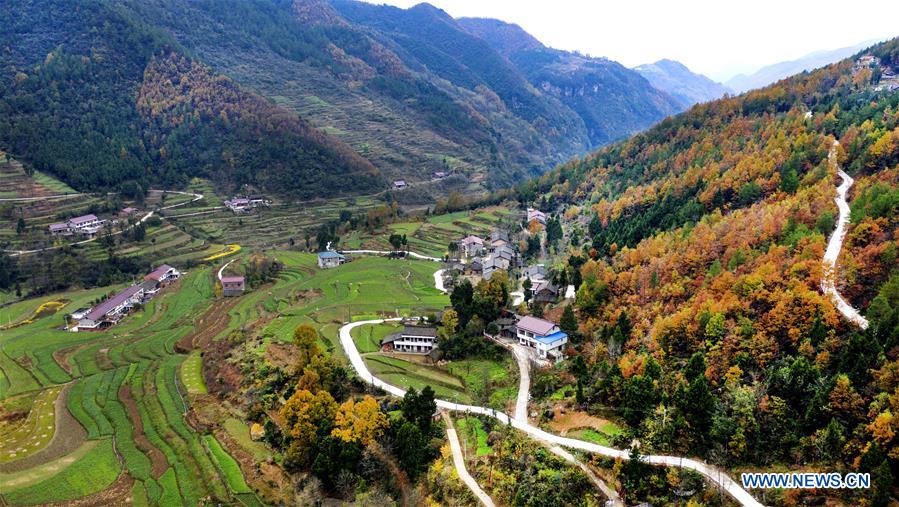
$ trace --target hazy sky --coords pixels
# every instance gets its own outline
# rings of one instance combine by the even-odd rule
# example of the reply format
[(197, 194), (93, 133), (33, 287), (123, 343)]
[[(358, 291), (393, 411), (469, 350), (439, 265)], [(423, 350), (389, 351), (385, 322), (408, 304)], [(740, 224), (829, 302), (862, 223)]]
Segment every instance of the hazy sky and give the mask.
[[(611, 58), (629, 67), (666, 58), (678, 60), (692, 69), (722, 82), (740, 72), (751, 72), (764, 65), (796, 58), (817, 50), (842, 48), (873, 39), (885, 39), (899, 35), (899, 0), (856, 1), (760, 0), (735, 2), (702, 0), (614, 0), (428, 0), (455, 17), (491, 17), (518, 24), (548, 46)], [(366, 0), (372, 3), (409, 7), (421, 2), (414, 0)]]

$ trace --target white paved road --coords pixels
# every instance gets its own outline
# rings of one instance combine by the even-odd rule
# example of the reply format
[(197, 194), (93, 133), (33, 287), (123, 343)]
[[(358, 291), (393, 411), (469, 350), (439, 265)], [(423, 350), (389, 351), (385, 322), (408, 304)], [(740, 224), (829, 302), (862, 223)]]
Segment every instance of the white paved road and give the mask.
[[(437, 399), (436, 403), (438, 408), (488, 416), (500, 421), (524, 432), (533, 438), (552, 444), (602, 455), (607, 457), (629, 459), (628, 450), (621, 450), (571, 438), (554, 435), (532, 425), (528, 422), (515, 419), (504, 413), (491, 408), (454, 403), (447, 400)], [(693, 459), (674, 456), (647, 455), (643, 457), (648, 464), (680, 467), (693, 470), (704, 476), (722, 490), (728, 493), (741, 505), (751, 507), (763, 505), (725, 473), (714, 467)], [(404, 397), (405, 391), (376, 377), (369, 371), (357, 349), (351, 335), (351, 330), (362, 325), (380, 324), (386, 321), (398, 321), (400, 318), (359, 321), (346, 324), (339, 329), (339, 340), (352, 366), (361, 379), (397, 397)]]
[(846, 199), (847, 193), (855, 181), (838, 166), (836, 147), (840, 144), (835, 140), (829, 155), (829, 164), (835, 168), (842, 181), (837, 188), (837, 195), (834, 199), (840, 213), (836, 222), (835, 229), (830, 238), (823, 259), (824, 273), (821, 286), (823, 293), (831, 298), (839, 311), (843, 314), (845, 318), (863, 329), (868, 328), (868, 320), (846, 301), (836, 288), (837, 268), (837, 263), (850, 220), (850, 207)]
[(443, 416), (447, 424), (447, 434), (451, 450), (455, 468), (461, 480), (465, 483), (482, 505), (489, 507), (494, 507), (494, 503), (490, 497), (479, 485), (475, 479), (471, 476), (466, 467), (462, 450), (459, 440), (451, 419), (444, 411)]

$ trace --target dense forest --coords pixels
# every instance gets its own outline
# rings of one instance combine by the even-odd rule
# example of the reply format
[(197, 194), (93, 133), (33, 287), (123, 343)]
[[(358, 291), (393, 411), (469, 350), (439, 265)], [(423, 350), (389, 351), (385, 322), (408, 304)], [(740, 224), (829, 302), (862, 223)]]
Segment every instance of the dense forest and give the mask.
[[(899, 93), (875, 90), (882, 70), (899, 64), (899, 39), (871, 48), (881, 63), (868, 68), (852, 59), (740, 96), (697, 106), (631, 139), (572, 162), (517, 188), (520, 199), (535, 201), (561, 215), (572, 244), (565, 263), (556, 267), (556, 279), (576, 284), (576, 325), (569, 366), (534, 380), (540, 385), (576, 381), (581, 405), (600, 413), (612, 409), (630, 425), (629, 438), (639, 438), (645, 452), (693, 455), (730, 468), (768, 469), (779, 467), (869, 472), (874, 486), (868, 491), (839, 493), (848, 504), (887, 505), (899, 473), (899, 273)], [(857, 180), (849, 196), (852, 222), (839, 261), (836, 286), (871, 322), (865, 331), (845, 320), (821, 290), (823, 254), (837, 215), (834, 199), (838, 164)], [(822, 494), (814, 491), (767, 493), (767, 502), (794, 504)], [(648, 480), (634, 485), (642, 499), (662, 490)]]
[(24, 4), (6, 1), (0, 20), (6, 28), (0, 35), (0, 81), (0, 145), (39, 170), (54, 174), (79, 190), (118, 189), (125, 181), (137, 182), (144, 190), (152, 185), (179, 186), (194, 176), (206, 176), (227, 188), (249, 182), (275, 192), (306, 198), (370, 190), (380, 187), (377, 170), (343, 143), (315, 129), (292, 112), (273, 105), (189, 58), (173, 38), (111, 3), (101, 1), (63, 2), (49, 0)]

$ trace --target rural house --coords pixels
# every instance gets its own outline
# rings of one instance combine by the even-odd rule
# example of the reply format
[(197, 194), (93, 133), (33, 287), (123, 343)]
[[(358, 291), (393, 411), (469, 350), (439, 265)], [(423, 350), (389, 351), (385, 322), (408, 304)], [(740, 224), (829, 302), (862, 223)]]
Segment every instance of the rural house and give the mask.
[(562, 351), (568, 340), (567, 334), (561, 331), (556, 323), (526, 315), (520, 319), (516, 326), (516, 335), (520, 344), (536, 349), (538, 357), (558, 361), (562, 359)]
[(381, 340), (381, 348), (385, 351), (391, 351), (404, 353), (423, 354), (428, 354), (435, 348), (437, 337), (437, 329), (433, 327), (406, 324), (401, 332), (390, 335)]
[(221, 281), (223, 291), (223, 295), (226, 297), (238, 296), (242, 295), (245, 289), (245, 280), (243, 276), (222, 276)]
[(67, 223), (55, 223), (49, 225), (49, 231), (52, 236), (67, 236), (72, 235), (72, 231)]
[(346, 262), (346, 257), (338, 252), (329, 251), (318, 252), (318, 267), (321, 269), (328, 269), (336, 267)]
[(50, 233), (55, 236), (66, 236), (74, 233), (81, 234), (88, 236), (92, 236), (97, 233), (105, 221), (100, 219), (94, 214), (80, 216), (71, 218), (64, 223), (54, 223), (49, 226)]
[(477, 236), (469, 235), (462, 239), (459, 243), (459, 248), (465, 258), (472, 258), (480, 254), (484, 248), (484, 241)]
[(401, 179), (399, 180), (394, 180), (393, 185), (394, 189), (404, 189), (408, 186), (405, 180)]
[(527, 222), (530, 223), (533, 221), (536, 221), (543, 225), (547, 224), (546, 223), (546, 217), (545, 213), (533, 208), (527, 208)]
[(141, 303), (145, 292), (142, 286), (138, 285), (132, 285), (97, 305), (91, 309), (88, 313), (78, 320), (77, 326), (72, 329), (73, 331), (90, 330), (100, 330), (105, 329), (117, 323), (132, 309), (134, 305)]
[(153, 271), (144, 277), (144, 282), (155, 282), (156, 287), (162, 287), (175, 280), (181, 276), (181, 272), (175, 268), (165, 264), (158, 267)]

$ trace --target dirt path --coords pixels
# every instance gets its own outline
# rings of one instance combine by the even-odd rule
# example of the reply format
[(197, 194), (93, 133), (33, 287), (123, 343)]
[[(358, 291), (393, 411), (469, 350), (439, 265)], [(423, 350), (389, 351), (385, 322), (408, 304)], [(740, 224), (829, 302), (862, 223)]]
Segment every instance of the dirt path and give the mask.
[(837, 308), (844, 316), (848, 320), (859, 326), (863, 330), (868, 327), (868, 321), (854, 308), (845, 300), (836, 287), (837, 269), (837, 264), (850, 220), (850, 207), (846, 199), (849, 190), (855, 181), (840, 168), (837, 159), (837, 149), (839, 142), (835, 140), (828, 157), (829, 165), (834, 168), (842, 180), (841, 184), (837, 188), (837, 195), (835, 199), (839, 214), (835, 227), (827, 246), (823, 259), (824, 274), (821, 285), (822, 292), (832, 300)]
[(21, 459), (0, 464), (0, 473), (10, 473), (22, 471), (54, 460), (69, 454), (77, 449), (86, 441), (87, 433), (81, 425), (71, 414), (66, 405), (71, 384), (68, 384), (58, 395), (54, 405), (55, 415), (55, 425), (54, 434), (47, 446), (35, 453)]
[(118, 395), (120, 400), (126, 409), (134, 427), (132, 437), (137, 447), (143, 451), (149, 458), (151, 462), (151, 474), (154, 479), (158, 479), (170, 466), (164, 453), (150, 442), (145, 434), (141, 417), (137, 405), (136, 401), (129, 386), (122, 386), (119, 391)]

